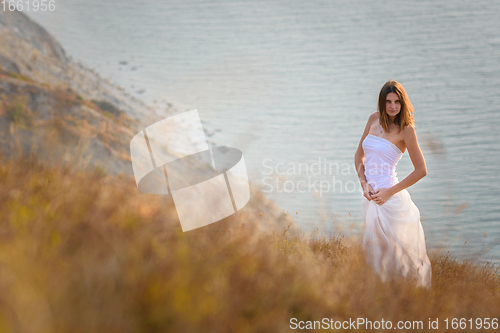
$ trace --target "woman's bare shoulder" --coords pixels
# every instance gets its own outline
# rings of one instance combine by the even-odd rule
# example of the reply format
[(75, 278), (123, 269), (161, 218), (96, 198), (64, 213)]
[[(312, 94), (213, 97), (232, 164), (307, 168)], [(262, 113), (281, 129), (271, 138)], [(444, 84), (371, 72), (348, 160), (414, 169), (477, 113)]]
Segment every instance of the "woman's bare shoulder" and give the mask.
[(377, 119), (378, 120), (380, 116), (378, 111), (374, 111), (376, 112), (371, 113), (369, 117), (370, 121), (371, 120)]
[(402, 136), (405, 141), (410, 140), (416, 140), (416, 131), (414, 125), (410, 125), (412, 124), (405, 126), (402, 130)]
[(371, 113), (368, 119), (368, 124), (369, 122), (370, 126), (376, 121), (379, 119), (379, 113), (380, 112), (376, 111), (372, 113)]
[(402, 129), (403, 134), (412, 134), (416, 133), (416, 131), (414, 125), (410, 124), (406, 126)]

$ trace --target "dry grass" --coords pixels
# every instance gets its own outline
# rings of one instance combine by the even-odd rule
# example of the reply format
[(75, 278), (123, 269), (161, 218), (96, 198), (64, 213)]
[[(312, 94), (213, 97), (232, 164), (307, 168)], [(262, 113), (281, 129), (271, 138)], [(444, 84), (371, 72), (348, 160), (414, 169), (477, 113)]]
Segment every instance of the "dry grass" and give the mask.
[(0, 173), (0, 332), (289, 332), (290, 319), (308, 320), (364, 318), (374, 321), (422, 320), (426, 326), (429, 319), (440, 318), (439, 332), (445, 332), (444, 318), (491, 318), (500, 314), (500, 282), (497, 271), (489, 266), (457, 262), (448, 255), (431, 257), (433, 273), (431, 290), (415, 289), (411, 283), (399, 281), (383, 284), (366, 266), (358, 241), (354, 238), (314, 239), (305, 235), (292, 237), (285, 228), (268, 234), (257, 234), (249, 227), (254, 221), (246, 221), (241, 214), (187, 233), (182, 233), (172, 201), (166, 197), (139, 193), (132, 178), (105, 176), (99, 170), (78, 172), (63, 166), (42, 166), (32, 158), (17, 158), (6, 161), (1, 157)]

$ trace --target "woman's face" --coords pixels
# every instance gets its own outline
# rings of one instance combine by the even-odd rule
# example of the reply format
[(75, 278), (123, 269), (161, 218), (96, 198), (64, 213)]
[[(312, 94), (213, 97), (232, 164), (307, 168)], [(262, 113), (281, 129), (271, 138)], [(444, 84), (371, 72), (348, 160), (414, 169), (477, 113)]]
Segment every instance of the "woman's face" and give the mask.
[(395, 117), (401, 110), (401, 103), (397, 94), (393, 92), (391, 92), (387, 94), (386, 99), (386, 113), (387, 113), (389, 117)]

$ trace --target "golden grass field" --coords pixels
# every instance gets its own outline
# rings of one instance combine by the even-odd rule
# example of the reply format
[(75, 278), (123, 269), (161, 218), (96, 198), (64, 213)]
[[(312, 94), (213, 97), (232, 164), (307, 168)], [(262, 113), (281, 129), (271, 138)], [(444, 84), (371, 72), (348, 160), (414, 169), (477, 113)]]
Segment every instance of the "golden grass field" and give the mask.
[[(0, 332), (291, 332), (290, 320), (319, 321), (325, 318), (342, 321), (359, 318), (375, 321), (423, 321), (425, 327), (418, 332), (447, 332), (444, 320), (456, 318), (476, 318), (500, 318), (500, 280), (497, 269), (489, 265), (455, 261), (451, 253), (430, 254), (433, 275), (431, 290), (416, 289), (410, 281), (396, 280), (385, 284), (366, 266), (358, 237), (314, 238), (309, 235), (294, 236), (285, 228), (266, 233), (256, 231), (252, 226), (259, 223), (242, 212), (206, 227), (182, 233), (172, 201), (165, 197), (139, 193), (132, 176), (107, 176), (100, 170), (76, 171), (67, 166), (48, 166), (30, 157), (6, 159), (1, 157), (0, 170)], [(428, 322), (439, 318), (439, 329), (428, 330)], [(495, 332), (493, 328), (480, 330), (475, 327), (461, 331)], [(362, 327), (356, 331), (350, 328), (343, 331), (367, 332), (372, 330)]]

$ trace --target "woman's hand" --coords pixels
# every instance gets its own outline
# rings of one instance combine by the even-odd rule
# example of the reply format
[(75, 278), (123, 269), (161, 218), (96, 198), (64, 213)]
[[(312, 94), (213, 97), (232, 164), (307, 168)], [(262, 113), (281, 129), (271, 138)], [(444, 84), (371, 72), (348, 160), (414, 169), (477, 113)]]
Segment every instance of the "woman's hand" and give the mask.
[(372, 195), (376, 193), (375, 192), (371, 185), (367, 184), (369, 183), (364, 183), (363, 190), (363, 194), (365, 198), (370, 201), (373, 199)]
[(372, 194), (372, 198), (377, 204), (382, 205), (390, 199), (393, 195), (392, 191), (388, 188), (381, 188), (377, 190), (377, 191), (373, 196)]

